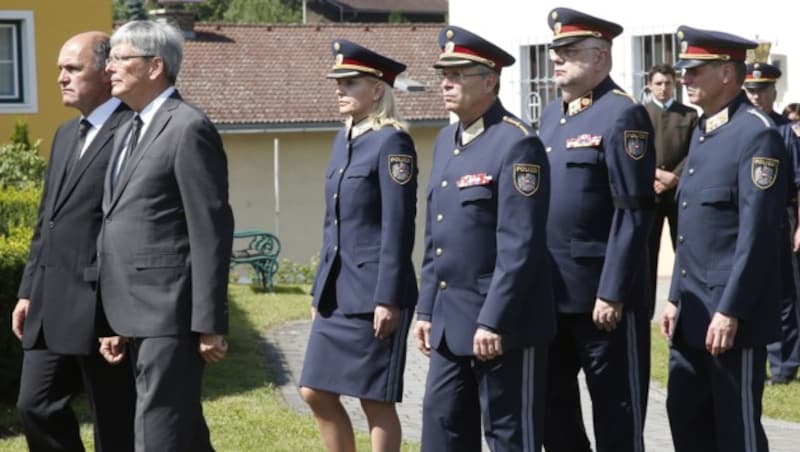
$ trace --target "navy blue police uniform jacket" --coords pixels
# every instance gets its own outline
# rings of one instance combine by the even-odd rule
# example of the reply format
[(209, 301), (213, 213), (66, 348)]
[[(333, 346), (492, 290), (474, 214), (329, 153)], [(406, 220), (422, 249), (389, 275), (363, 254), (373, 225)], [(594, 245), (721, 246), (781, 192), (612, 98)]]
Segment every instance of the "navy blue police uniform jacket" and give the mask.
[(435, 144), (430, 183), (427, 189), (427, 203), (425, 246), (417, 319), (431, 322), (431, 346), (436, 349), (445, 341), (450, 351), (457, 356), (473, 356), (473, 337), (479, 325), (501, 335), (504, 349), (509, 350), (548, 343), (554, 333), (554, 311), (546, 251), (546, 223), (550, 191), (549, 165), (542, 145), (530, 128), (508, 112), (498, 101), (479, 119), (483, 124), (483, 132), (463, 146), (459, 123), (453, 124), (440, 131)]
[(318, 270), (312, 289), (314, 307), (319, 308), (321, 302), (334, 304), (340, 312), (347, 314), (372, 313), (378, 304), (392, 305), (402, 308), (413, 308), (418, 294), (415, 274), (411, 258), (414, 241), (417, 180), (417, 156), (412, 140), (408, 134), (391, 126), (385, 126), (377, 130), (370, 129), (349, 141), (347, 130), (342, 130), (335, 136), (330, 164), (327, 169), (325, 186), (326, 206), (324, 221), (323, 242)]
[(734, 345), (741, 348), (763, 345), (778, 340), (780, 335), (779, 308), (782, 287), (779, 266), (780, 247), (786, 244), (781, 232), (786, 202), (786, 179), (791, 170), (784, 144), (770, 120), (747, 100), (743, 92), (719, 113), (711, 117), (702, 116), (693, 134), (688, 155), (676, 195), (679, 208), (675, 265), (669, 299), (678, 305), (678, 315), (675, 333), (690, 347), (704, 348), (707, 329), (713, 314), (717, 312), (740, 319)]
[(554, 262), (554, 291), (559, 313), (591, 313), (597, 298), (622, 303), (628, 311), (649, 307), (647, 300), (652, 297), (650, 277), (646, 270), (648, 233), (653, 220), (655, 157), (652, 125), (646, 110), (617, 86), (610, 78), (606, 78), (589, 94), (566, 105), (561, 98), (549, 104), (542, 113), (540, 135), (548, 153), (552, 177), (552, 195), (547, 231), (549, 251)]
[(787, 118), (773, 111), (769, 115), (775, 124), (788, 152), (791, 159), (791, 165), (790, 175), (787, 179), (791, 188), (789, 196), (789, 200), (795, 200), (798, 188), (800, 188), (800, 123), (794, 123)]

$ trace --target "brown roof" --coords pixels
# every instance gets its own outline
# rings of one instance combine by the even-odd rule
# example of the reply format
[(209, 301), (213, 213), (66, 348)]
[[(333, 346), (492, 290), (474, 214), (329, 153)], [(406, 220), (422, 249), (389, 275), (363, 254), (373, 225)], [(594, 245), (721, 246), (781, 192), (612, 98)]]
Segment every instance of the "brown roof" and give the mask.
[(339, 3), (352, 9), (367, 12), (385, 12), (420, 13), (445, 14), (448, 12), (448, 0), (335, 0), (335, 3)]
[(442, 120), (447, 118), (440, 96), (436, 74), (431, 66), (438, 54), (437, 35), (441, 25), (336, 24), (326, 25), (230, 25), (196, 24), (197, 38), (185, 42), (183, 64), (177, 84), (184, 98), (202, 108), (215, 123), (228, 126), (269, 125), (289, 126), (304, 123), (327, 123), (341, 121), (335, 102), (334, 83), (324, 78), (333, 63), (330, 44), (334, 38), (346, 38), (407, 64), (408, 70), (400, 77), (408, 77), (425, 85), (424, 92), (395, 92), (403, 119), (413, 121)]

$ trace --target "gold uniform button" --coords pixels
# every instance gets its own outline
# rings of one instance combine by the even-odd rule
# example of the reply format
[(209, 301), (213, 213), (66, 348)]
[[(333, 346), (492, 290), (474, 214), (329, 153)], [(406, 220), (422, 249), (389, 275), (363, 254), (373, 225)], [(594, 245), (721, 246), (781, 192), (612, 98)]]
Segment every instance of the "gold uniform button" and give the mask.
[(437, 214), (436, 219), (437, 222), (442, 222), (444, 218), (443, 214)]
[(446, 281), (440, 281), (439, 285), (440, 289), (445, 289), (447, 288), (447, 284)]
[(444, 188), (445, 188), (449, 185), (448, 184), (447, 180), (443, 180), (441, 183), (441, 187)]
[(443, 253), (443, 249), (441, 248), (437, 248), (435, 251), (436, 256), (441, 256)]
[(458, 156), (460, 154), (460, 150), (458, 149), (454, 149), (453, 154), (453, 155)]

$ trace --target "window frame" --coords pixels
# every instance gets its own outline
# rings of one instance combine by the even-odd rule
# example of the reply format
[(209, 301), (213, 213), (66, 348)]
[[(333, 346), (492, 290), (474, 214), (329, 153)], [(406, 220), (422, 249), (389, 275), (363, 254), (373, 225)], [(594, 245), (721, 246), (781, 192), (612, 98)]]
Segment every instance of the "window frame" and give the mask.
[(17, 92), (13, 99), (0, 99), (0, 114), (38, 113), (38, 106), (35, 47), (34, 16), (33, 11), (7, 10), (0, 10), (0, 24), (11, 24), (16, 30), (15, 34), (17, 42), (14, 50), (17, 59), (16, 78)]

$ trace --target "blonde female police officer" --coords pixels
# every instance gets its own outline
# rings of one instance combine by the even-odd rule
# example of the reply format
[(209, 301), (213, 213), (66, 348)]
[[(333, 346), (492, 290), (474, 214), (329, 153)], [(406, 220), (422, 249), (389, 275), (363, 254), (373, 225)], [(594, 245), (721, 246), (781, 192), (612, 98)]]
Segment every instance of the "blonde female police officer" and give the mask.
[(354, 437), (350, 421), (339, 400), (340, 394), (358, 397), (369, 423), (373, 451), (399, 450), (401, 438), (399, 420), (393, 403), (401, 401), (406, 339), (417, 295), (416, 279), (411, 260), (416, 209), (417, 169), (414, 145), (398, 116), (392, 91), (393, 82), (406, 66), (342, 38), (332, 43), (336, 62), (327, 78), (336, 79), (339, 112), (347, 116), (346, 126), (336, 135), (325, 183), (326, 210), (320, 266), (312, 289), (314, 317), (300, 383), (302, 396), (312, 409), (327, 450), (354, 451)]

